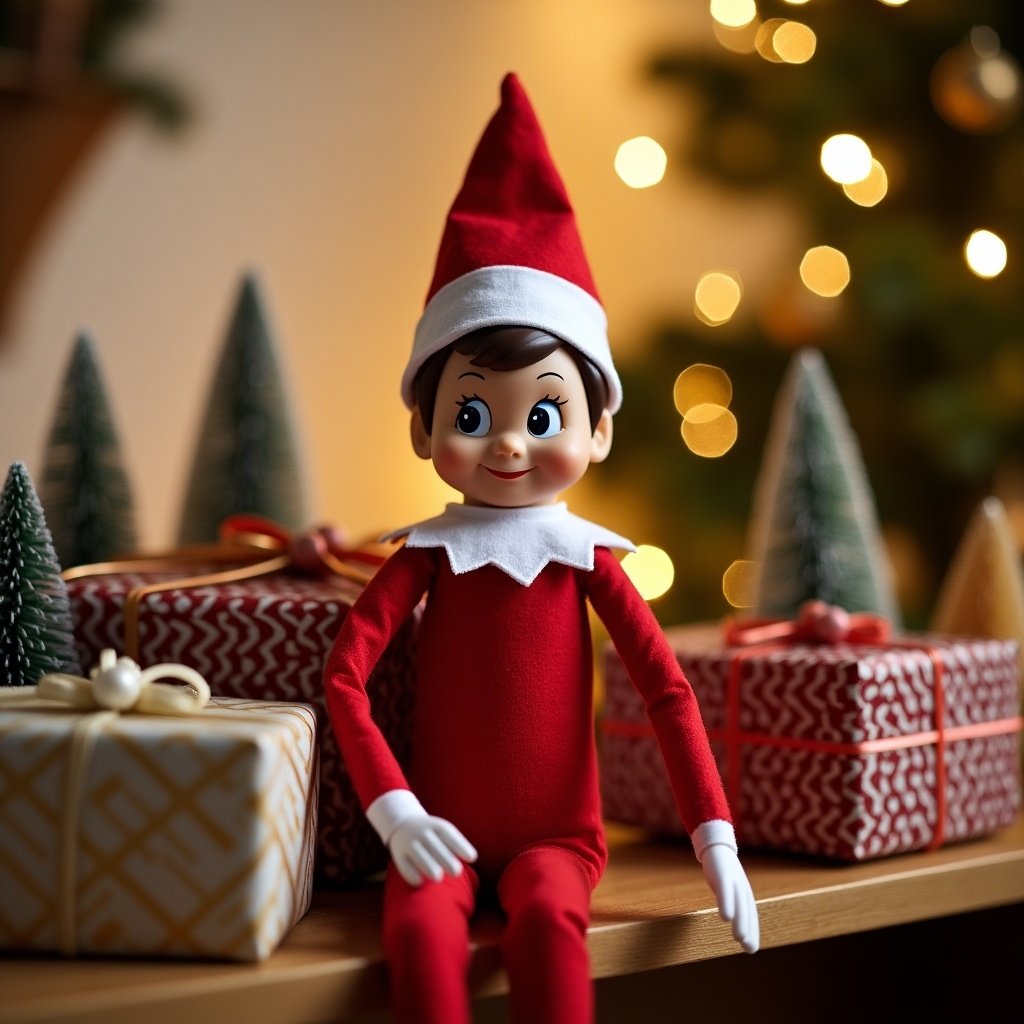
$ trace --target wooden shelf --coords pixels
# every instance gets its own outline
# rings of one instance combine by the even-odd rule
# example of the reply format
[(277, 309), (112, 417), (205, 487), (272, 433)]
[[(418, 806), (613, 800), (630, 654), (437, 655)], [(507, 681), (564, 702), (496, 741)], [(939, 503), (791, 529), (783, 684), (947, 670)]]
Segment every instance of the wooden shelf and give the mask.
[[(262, 1023), (336, 1020), (384, 1009), (385, 973), (379, 946), (380, 884), (373, 882), (351, 891), (316, 893), (313, 906), (275, 955), (260, 965), (243, 965), (10, 956), (0, 959), (0, 1020), (6, 1023), (70, 1021), (80, 1024), (169, 1024), (253, 1020)], [(763, 949), (1024, 902), (1024, 819), (986, 839), (927, 853), (907, 855), (859, 865), (839, 865), (794, 858), (747, 855), (744, 859), (760, 908)], [(610, 828), (611, 863), (594, 897), (589, 944), (595, 978), (619, 976), (677, 964), (742, 955), (718, 916), (702, 875), (687, 846), (649, 841), (642, 832)], [(507, 989), (496, 946), (500, 921), (486, 915), (475, 925), (470, 984), (478, 997), (501, 993)]]

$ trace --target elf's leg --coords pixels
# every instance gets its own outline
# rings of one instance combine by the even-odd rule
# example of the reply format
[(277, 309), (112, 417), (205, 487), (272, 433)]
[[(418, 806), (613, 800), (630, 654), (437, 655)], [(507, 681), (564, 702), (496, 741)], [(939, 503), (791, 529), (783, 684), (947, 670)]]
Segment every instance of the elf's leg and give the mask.
[(510, 980), (510, 1004), (512, 1021), (534, 1024), (585, 1024), (593, 1019), (593, 993), (586, 942), (590, 900), (593, 884), (583, 863), (571, 852), (557, 847), (539, 847), (517, 855), (508, 865), (499, 880), (498, 895), (508, 919), (502, 942), (505, 964)]
[(391, 865), (386, 876), (383, 921), (383, 943), (390, 974), (392, 1012), (398, 1024), (470, 1024), (471, 1018), (466, 976), (469, 956), (468, 923), (473, 912), (477, 883), (475, 874), (467, 867), (458, 878), (446, 877), (440, 882), (426, 881), (418, 887), (410, 886)]

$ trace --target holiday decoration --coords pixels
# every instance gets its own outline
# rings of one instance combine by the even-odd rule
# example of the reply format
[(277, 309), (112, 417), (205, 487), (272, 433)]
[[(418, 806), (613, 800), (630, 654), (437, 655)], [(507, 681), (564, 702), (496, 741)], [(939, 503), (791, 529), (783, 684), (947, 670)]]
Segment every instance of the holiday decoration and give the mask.
[(874, 507), (856, 442), (822, 355), (809, 348), (796, 354), (778, 396), (755, 493), (750, 533), (750, 558), (758, 568), (755, 610), (761, 615), (790, 616), (807, 600), (818, 599), (856, 611), (873, 611), (895, 621), (896, 604), (880, 539)]
[[(362, 585), (339, 575), (309, 576), (292, 570), (253, 575), (256, 571), (289, 563), (289, 557), (273, 547), (276, 533), (267, 532), (261, 537), (262, 554), (235, 567), (225, 558), (245, 555), (239, 548), (226, 548), (224, 558), (210, 564), (163, 557), (164, 571), (124, 571), (100, 575), (78, 574), (68, 582), (76, 635), (83, 662), (92, 663), (106, 647), (126, 650), (142, 663), (179, 662), (204, 674), (214, 694), (258, 700), (299, 700), (315, 705), (323, 721), (324, 697), (321, 679), (324, 658)], [(365, 820), (330, 729), (319, 733), (321, 773), (317, 874), (321, 883), (345, 883), (385, 866), (385, 850)], [(374, 716), (403, 761), (408, 757), (416, 623), (410, 622), (396, 637), (373, 674), (370, 690)], [(363, 565), (364, 579), (382, 559), (373, 553)]]
[(46, 447), (40, 493), (57, 554), (64, 568), (105, 560), (136, 549), (133, 500), (127, 474), (123, 466), (118, 438), (92, 341), (87, 334), (78, 336), (64, 377)]
[[(267, 957), (310, 903), (316, 818), (316, 722), (313, 708), (297, 703), (212, 699), (202, 677), (182, 665), (157, 665), (144, 670), (107, 650), (89, 679), (62, 674), (44, 676), (35, 690), (8, 691), (0, 702), (0, 888), (0, 947), (78, 953), (255, 960)], [(189, 689), (156, 680), (168, 678), (183, 681)]]
[(991, 496), (983, 501), (969, 523), (963, 539), (949, 568), (938, 599), (931, 626), (935, 632), (987, 637), (1015, 639), (1021, 647), (1022, 658), (1021, 667), (1024, 673), (1024, 582), (1019, 553), (1002, 502)]
[(0, 686), (31, 686), (46, 672), (77, 670), (78, 663), (72, 631), (72, 621), (67, 592), (43, 513), (31, 479), (23, 463), (17, 462), (10, 467), (0, 498)]
[[(694, 852), (734, 939), (749, 953), (760, 945), (757, 906), (736, 848), (729, 811), (692, 691), (673, 662), (653, 615), (611, 550), (634, 547), (625, 537), (571, 514), (557, 496), (608, 455), (622, 392), (608, 340), (607, 325), (567, 194), (523, 85), (511, 73), (502, 80), (500, 105), (483, 132), (445, 223), (431, 284), (401, 384), (414, 451), (464, 497), (436, 516), (393, 533), (405, 542), (369, 582), (340, 629), (323, 671), (329, 718), (367, 818), (389, 850), (382, 927), (395, 1019), (468, 1024), (472, 1014), (466, 982), (470, 919), (479, 900), (499, 899), (506, 918), (501, 942), (514, 1020), (583, 1024), (592, 1020), (593, 992), (585, 943), (591, 895), (607, 859), (595, 765), (592, 646), (587, 600), (618, 646), (652, 716), (675, 788), (680, 816), (694, 836)], [(422, 602), (411, 761), (404, 767), (371, 714), (369, 676), (388, 644)]]
[[(921, 635), (890, 637), (885, 621), (817, 604), (805, 609), (799, 622), (759, 621), (669, 629), (668, 639), (697, 695), (736, 818), (741, 844), (848, 860), (864, 860), (979, 837), (1011, 823), (1021, 807), (1018, 646), (1015, 641)], [(667, 834), (680, 834), (670, 788), (644, 708), (614, 651), (606, 659), (606, 703), (602, 726), (601, 767), (603, 808), (607, 817)]]
[[(663, 623), (693, 621), (729, 611), (721, 594), (722, 573), (744, 552), (750, 497), (775, 394), (796, 346), (814, 346), (824, 353), (857, 434), (887, 541), (897, 538), (906, 556), (893, 565), (903, 621), (923, 629), (931, 619), (936, 577), (953, 556), (967, 515), (1014, 466), (1024, 448), (1024, 398), (1021, 350), (1024, 316), (1016, 267), (1024, 248), (1024, 117), (1020, 113), (985, 135), (954, 128), (937, 112), (928, 88), (942, 55), (969, 44), (975, 26), (997, 34), (999, 63), (977, 57), (1003, 98), (988, 105), (1009, 103), (1018, 88), (1018, 73), (1001, 63), (1024, 62), (1024, 24), (1018, 6), (997, 0), (914, 0), (898, 9), (879, 2), (803, 4), (759, 0), (746, 27), (726, 32), (707, 14), (709, 43), (656, 42), (649, 62), (651, 102), (677, 111), (660, 141), (674, 140), (664, 181), (653, 187), (673, 192), (665, 201), (681, 212), (664, 236), (677, 239), (678, 253), (650, 253), (652, 274), (670, 264), (677, 269), (660, 318), (617, 361), (626, 399), (616, 419), (615, 455), (594, 471), (595, 490), (643, 496), (645, 539), (665, 549), (680, 569), (675, 586), (655, 607)], [(700, 362), (720, 366), (732, 379), (738, 437), (720, 459), (698, 458), (681, 444), (670, 384), (687, 365)], [(708, 318), (690, 303), (692, 290), (708, 272), (734, 267), (742, 274), (742, 301), (729, 319)], [(839, 184), (821, 169), (821, 146), (838, 134), (858, 137), (872, 157), (867, 179)], [(833, 298), (811, 292), (798, 273), (806, 252), (829, 247), (838, 271), (848, 264), (848, 282)], [(993, 276), (975, 276), (964, 243), (979, 229), (1003, 240), (1006, 270)], [(783, 52), (781, 18), (791, 35), (799, 24), (817, 41), (809, 60), (796, 64), (770, 58)], [(757, 49), (756, 36), (770, 34), (772, 47)], [(701, 222), (687, 222), (687, 209), (703, 210)]]
[(307, 523), (302, 466), (274, 344), (257, 281), (251, 274), (243, 281), (208, 399), (191, 471), (179, 532), (181, 542), (214, 541), (223, 518), (236, 513), (250, 513), (268, 517), (294, 529)]

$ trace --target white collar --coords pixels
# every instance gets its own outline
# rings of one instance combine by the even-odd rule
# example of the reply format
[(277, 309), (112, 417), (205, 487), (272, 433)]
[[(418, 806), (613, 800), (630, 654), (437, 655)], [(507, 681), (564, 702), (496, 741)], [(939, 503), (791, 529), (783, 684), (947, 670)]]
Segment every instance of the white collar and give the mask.
[(407, 546), (416, 548), (443, 547), (447, 553), (452, 572), (461, 575), (490, 563), (523, 585), (528, 587), (550, 561), (589, 571), (594, 568), (594, 547), (603, 546), (633, 551), (635, 546), (622, 536), (568, 512), (565, 502), (521, 508), (499, 508), (449, 503), (441, 515), (393, 532), (383, 539), (390, 540), (405, 537)]

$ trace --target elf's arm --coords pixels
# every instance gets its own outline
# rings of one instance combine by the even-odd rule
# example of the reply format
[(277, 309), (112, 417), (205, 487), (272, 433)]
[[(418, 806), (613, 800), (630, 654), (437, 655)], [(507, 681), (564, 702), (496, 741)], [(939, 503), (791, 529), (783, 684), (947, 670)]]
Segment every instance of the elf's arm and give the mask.
[(694, 850), (717, 901), (721, 916), (732, 923), (733, 936), (750, 953), (759, 946), (758, 914), (751, 888), (739, 860), (729, 809), (695, 696), (647, 603), (643, 600), (613, 554), (606, 548), (595, 548), (595, 569), (589, 576), (588, 597), (618, 650), (632, 682), (643, 698), (667, 768), (680, 816), (692, 839)]
[(388, 847), (399, 872), (413, 886), (428, 878), (439, 880), (444, 873), (458, 875), (463, 861), (475, 860), (475, 850), (455, 827), (446, 821), (429, 815), (410, 789), (403, 773), (380, 729), (372, 719), (366, 681), (391, 639), (415, 608), (434, 575), (434, 555), (430, 550), (401, 548), (382, 566), (353, 606), (340, 629), (328, 659), (324, 675), (328, 715), (341, 752), (368, 820)]

